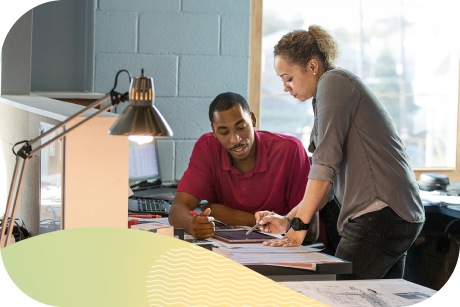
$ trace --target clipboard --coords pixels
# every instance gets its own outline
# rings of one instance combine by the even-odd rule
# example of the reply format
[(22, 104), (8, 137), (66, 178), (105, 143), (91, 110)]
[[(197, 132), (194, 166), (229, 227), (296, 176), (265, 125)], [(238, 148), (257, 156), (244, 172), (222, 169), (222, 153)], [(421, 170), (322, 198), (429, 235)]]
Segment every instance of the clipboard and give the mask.
[(246, 235), (247, 230), (219, 230), (214, 233), (214, 238), (221, 240), (228, 243), (261, 243), (267, 240), (276, 239), (277, 237), (265, 233), (254, 231), (248, 235)]

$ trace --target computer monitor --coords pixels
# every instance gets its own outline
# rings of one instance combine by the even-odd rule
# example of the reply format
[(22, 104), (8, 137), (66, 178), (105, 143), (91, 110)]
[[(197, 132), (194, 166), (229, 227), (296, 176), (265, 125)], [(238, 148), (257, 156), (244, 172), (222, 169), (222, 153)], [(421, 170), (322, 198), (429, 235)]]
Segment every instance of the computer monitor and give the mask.
[(159, 171), (159, 166), (157, 156), (156, 145), (154, 140), (150, 143), (140, 145), (134, 142), (129, 141), (129, 183), (130, 187), (135, 188), (140, 185), (144, 186), (149, 184), (152, 185), (161, 184), (161, 179)]

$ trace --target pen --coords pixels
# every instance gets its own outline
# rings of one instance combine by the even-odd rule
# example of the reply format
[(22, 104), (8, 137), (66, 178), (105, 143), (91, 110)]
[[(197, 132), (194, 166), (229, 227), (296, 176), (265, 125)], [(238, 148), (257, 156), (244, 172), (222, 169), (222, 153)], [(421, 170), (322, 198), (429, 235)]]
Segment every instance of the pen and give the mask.
[[(193, 216), (200, 216), (200, 214), (194, 211), (190, 211), (189, 214)], [(212, 222), (216, 220), (211, 216), (207, 216), (209, 222)]]
[(161, 218), (161, 215), (149, 214), (128, 214), (128, 217), (137, 218)]
[[(256, 223), (251, 229), (246, 232), (246, 235), (249, 235), (251, 233), (260, 226), (258, 222), (256, 222)], [(265, 216), (269, 216), (274, 214), (273, 210), (272, 212), (271, 212)]]

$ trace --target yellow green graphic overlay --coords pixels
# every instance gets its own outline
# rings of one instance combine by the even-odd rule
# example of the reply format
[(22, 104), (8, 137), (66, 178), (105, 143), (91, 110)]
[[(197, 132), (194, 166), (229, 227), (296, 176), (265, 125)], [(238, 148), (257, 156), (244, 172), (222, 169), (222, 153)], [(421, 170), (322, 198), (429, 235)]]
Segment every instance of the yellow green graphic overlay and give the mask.
[(30, 238), (11, 245), (1, 250), (1, 254), (6, 270), (17, 287), (30, 297), (42, 303), (54, 306), (230, 306), (327, 306), (319, 302), (302, 295), (243, 266), (222, 256), (200, 247), (175, 238), (145, 231), (113, 228), (80, 228), (50, 233)]

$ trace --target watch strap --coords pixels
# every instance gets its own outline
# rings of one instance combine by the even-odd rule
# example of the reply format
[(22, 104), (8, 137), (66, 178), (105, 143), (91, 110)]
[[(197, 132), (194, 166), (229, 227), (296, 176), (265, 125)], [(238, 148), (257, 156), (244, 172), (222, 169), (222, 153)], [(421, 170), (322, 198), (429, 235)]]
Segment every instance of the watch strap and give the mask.
[(304, 223), (300, 218), (296, 217), (294, 217), (291, 222), (291, 227), (296, 231), (308, 230), (310, 225), (309, 223)]
[(283, 233), (286, 233), (291, 227), (291, 220), (286, 214), (284, 217), (287, 221), (288, 222), (288, 226), (285, 232)]

